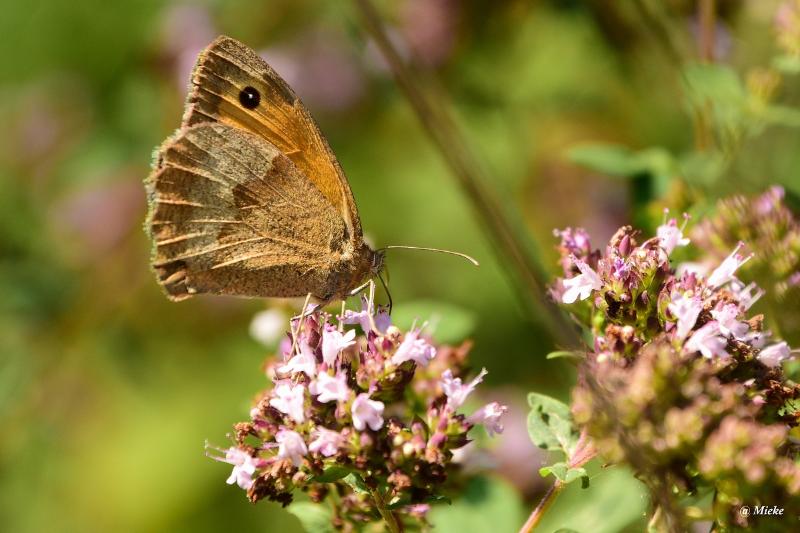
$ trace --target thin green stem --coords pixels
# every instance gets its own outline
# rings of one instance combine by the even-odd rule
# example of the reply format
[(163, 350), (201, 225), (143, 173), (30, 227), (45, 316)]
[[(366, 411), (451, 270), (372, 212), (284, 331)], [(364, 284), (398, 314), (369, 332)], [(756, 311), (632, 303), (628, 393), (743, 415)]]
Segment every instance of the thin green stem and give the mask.
[(435, 98), (421, 90), (420, 84), (387, 36), (384, 26), (371, 0), (354, 0), (365, 27), (389, 65), (397, 83), (415, 112), (419, 121), (441, 153), (457, 181), (477, 212), (488, 235), (488, 240), (495, 249), (506, 272), (521, 290), (520, 295), (531, 314), (546, 321), (556, 340), (565, 347), (575, 347), (578, 343), (578, 338), (573, 327), (565, 315), (547, 296), (545, 289), (549, 276), (536, 259), (535, 247), (522, 230), (521, 219), (510, 206), (511, 202), (500, 202), (486, 185), (499, 180), (489, 180), (452, 117), (446, 111), (448, 107), (441, 97)]
[[(554, 502), (566, 484), (557, 479), (554, 483), (548, 490), (531, 513), (518, 533), (530, 533), (536, 528), (546, 512)], [(586, 431), (583, 430), (576, 444), (573, 452), (569, 460), (569, 468), (575, 468), (582, 467), (597, 455), (597, 453)]]
[(383, 497), (378, 488), (370, 488), (370, 493), (380, 514), (387, 526), (388, 530), (392, 533), (402, 533), (402, 529), (394, 514), (388, 508)]

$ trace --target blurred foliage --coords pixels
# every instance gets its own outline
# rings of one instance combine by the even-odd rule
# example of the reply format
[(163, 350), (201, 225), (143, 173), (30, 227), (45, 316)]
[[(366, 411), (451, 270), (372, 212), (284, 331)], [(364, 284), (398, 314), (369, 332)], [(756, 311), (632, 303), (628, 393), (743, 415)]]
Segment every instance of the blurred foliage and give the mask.
[[(350, 179), (368, 236), (373, 242), (445, 247), (475, 255), (483, 265), (477, 270), (445, 256), (399, 251), (390, 255), (394, 302), (442, 302), (461, 309), (453, 323), (441, 322), (442, 336), (472, 331), (475, 366), (490, 368), (489, 384), (508, 384), (519, 398), (528, 389), (561, 395), (575, 380), (569, 362), (544, 360), (555, 347), (539, 323), (524, 316), (468, 206), (360, 29), (349, 3), (316, 0), (98, 1), (4, 1), (0, 30), (7, 47), (0, 61), (0, 333), (3, 355), (0, 359), (0, 522), (7, 531), (291, 531), (300, 529), (297, 519), (271, 504), (249, 505), (239, 490), (223, 484), (228, 470), (203, 456), (204, 439), (217, 443), (249, 406), (248, 398), (263, 383), (259, 370), (265, 351), (246, 335), (249, 319), (264, 303), (208, 297), (173, 305), (162, 296), (148, 268), (149, 248), (141, 228), (145, 207), (141, 180), (147, 175), (152, 148), (178, 126), (190, 67), (198, 50), (219, 33), (227, 33), (257, 48), (290, 81), (318, 119)], [(693, 1), (644, 2), (651, 10), (647, 19), (630, 4), (572, 0), (505, 1), (405, 0), (380, 3), (387, 20), (410, 44), (426, 77), (437, 80), (508, 205), (522, 212), (527, 228), (540, 244), (546, 264), (556, 266), (551, 229), (568, 225), (584, 225), (602, 242), (618, 226), (633, 219), (655, 222), (664, 201), (679, 210), (693, 201), (711, 201), (732, 192), (754, 193), (775, 182), (800, 193), (797, 105), (800, 95), (792, 73), (793, 59), (776, 51), (771, 26), (777, 2), (720, 2), (721, 66), (681, 72), (665, 49), (660, 26), (676, 40), (666, 48), (695, 63)], [(603, 474), (619, 492), (592, 484), (593, 500), (572, 483), (548, 516), (555, 526), (579, 529), (603, 522), (612, 532), (629, 523), (644, 503), (613, 474)], [(711, 113), (715, 149), (702, 153), (693, 144), (692, 98), (686, 99), (686, 82), (701, 96), (722, 87), (724, 107)], [(568, 160), (574, 145), (625, 145), (624, 173), (591, 151), (571, 156), (594, 171)], [(466, 516), (478, 516), (510, 487), (483, 489), (458, 504)], [(503, 437), (496, 442), (503, 454), (529, 448), (522, 411)], [(747, 74), (776, 62), (787, 78), (776, 86)], [(535, 464), (523, 488), (530, 499), (541, 487)], [(748, 118), (745, 135), (730, 129), (756, 112), (758, 124)], [(518, 509), (508, 511), (508, 528), (523, 518)], [(415, 308), (420, 314), (442, 306), (438, 303)], [(626, 516), (611, 522), (611, 511)]]

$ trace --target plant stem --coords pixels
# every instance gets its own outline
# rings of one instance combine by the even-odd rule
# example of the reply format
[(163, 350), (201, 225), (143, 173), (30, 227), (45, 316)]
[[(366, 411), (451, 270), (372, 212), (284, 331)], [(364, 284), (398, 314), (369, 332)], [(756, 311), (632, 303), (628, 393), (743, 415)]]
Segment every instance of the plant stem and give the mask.
[(699, 37), (700, 55), (703, 60), (710, 63), (715, 60), (715, 45), (716, 9), (715, 0), (699, 0), (699, 26), (700, 32)]
[(544, 515), (544, 514), (552, 504), (562, 489), (564, 485), (560, 480), (556, 480), (552, 486), (548, 490), (534, 509), (521, 529), (519, 533), (531, 533), (539, 523)]
[[(548, 490), (533, 510), (525, 523), (518, 533), (529, 533), (534, 530), (565, 485), (561, 480), (557, 479)], [(596, 456), (597, 453), (587, 434), (586, 430), (583, 430), (568, 461), (570, 468), (578, 468), (584, 465)]]
[(518, 287), (522, 289), (520, 296), (533, 316), (545, 321), (557, 341), (565, 347), (574, 348), (578, 343), (578, 338), (572, 325), (563, 313), (548, 297), (544, 288), (549, 277), (537, 260), (534, 245), (523, 233), (521, 219), (510, 206), (510, 202), (500, 202), (484, 184), (499, 182), (487, 178), (482, 166), (478, 162), (451, 116), (446, 111), (446, 105), (442, 98), (435, 99), (429, 94), (425, 94), (387, 35), (378, 13), (370, 0), (354, 0), (366, 30), (380, 50), (391, 69), (396, 82), (407, 98), (423, 127), (438, 148), (456, 179), (477, 212), (488, 235), (488, 240), (498, 254), (502, 266)]
[(392, 533), (402, 533), (401, 527), (394, 514), (387, 508), (385, 501), (377, 488), (370, 488), (370, 493), (380, 514), (387, 526), (388, 530)]
[[(708, 63), (713, 63), (715, 58), (716, 0), (699, 0), (698, 13), (699, 33), (698, 37), (699, 55), (702, 61)], [(700, 151), (705, 151), (713, 147), (714, 142), (711, 128), (712, 112), (712, 102), (708, 101), (701, 108), (696, 111), (695, 120), (696, 148)]]

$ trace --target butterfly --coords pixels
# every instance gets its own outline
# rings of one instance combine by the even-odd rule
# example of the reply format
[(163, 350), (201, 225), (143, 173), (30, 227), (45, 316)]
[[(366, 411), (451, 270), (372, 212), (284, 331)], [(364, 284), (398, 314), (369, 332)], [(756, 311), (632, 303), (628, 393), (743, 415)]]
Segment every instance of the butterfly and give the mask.
[(178, 301), (203, 293), (255, 297), (312, 297), (320, 302), (342, 300), (382, 272), (385, 252), (372, 250), (364, 240), (354, 197), (343, 171), (310, 113), (283, 79), (249, 47), (230, 37), (220, 36), (201, 52), (193, 72), (181, 127), (155, 151), (152, 173), (145, 179), (149, 208), (145, 229), (153, 241), (152, 267), (168, 298)]

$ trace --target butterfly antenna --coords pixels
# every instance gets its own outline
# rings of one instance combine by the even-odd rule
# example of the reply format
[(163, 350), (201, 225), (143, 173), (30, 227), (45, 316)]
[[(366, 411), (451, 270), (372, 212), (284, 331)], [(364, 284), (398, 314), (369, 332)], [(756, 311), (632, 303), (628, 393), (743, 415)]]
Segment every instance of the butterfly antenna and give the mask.
[(435, 248), (400, 245), (391, 245), (380, 249), (381, 250), (396, 249), (400, 249), (419, 250), (435, 252), (447, 254), (457, 256), (462, 258), (470, 262), (475, 266), (479, 266), (479, 262), (472, 257), (466, 254), (458, 252), (447, 250)]
[(387, 295), (388, 299), (388, 311), (391, 316), (393, 306), (393, 302), (391, 294), (389, 290), (388, 285), (380, 272), (377, 277), (380, 281)]

